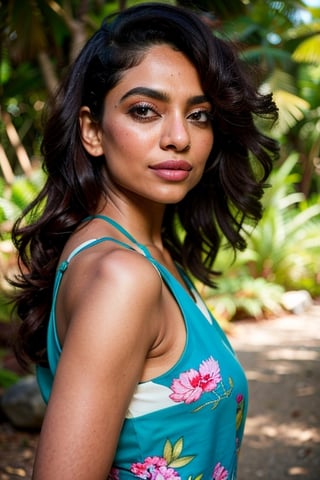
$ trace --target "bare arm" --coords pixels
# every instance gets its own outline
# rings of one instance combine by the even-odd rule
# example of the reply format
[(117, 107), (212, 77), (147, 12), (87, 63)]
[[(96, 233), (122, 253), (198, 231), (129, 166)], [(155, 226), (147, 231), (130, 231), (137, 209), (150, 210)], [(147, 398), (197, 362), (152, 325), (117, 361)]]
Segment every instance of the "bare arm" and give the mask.
[(59, 478), (66, 480), (106, 479), (111, 467), (119, 435), (125, 414), (134, 390), (141, 377), (149, 350), (156, 338), (158, 329), (157, 325), (162, 285), (158, 275), (148, 261), (139, 255), (125, 251), (117, 250), (103, 258), (96, 271), (88, 274), (86, 279), (77, 290), (77, 280), (70, 275), (67, 282), (75, 282), (74, 288), (76, 292), (70, 306), (70, 322), (43, 426), (34, 468), (34, 480), (55, 480)]

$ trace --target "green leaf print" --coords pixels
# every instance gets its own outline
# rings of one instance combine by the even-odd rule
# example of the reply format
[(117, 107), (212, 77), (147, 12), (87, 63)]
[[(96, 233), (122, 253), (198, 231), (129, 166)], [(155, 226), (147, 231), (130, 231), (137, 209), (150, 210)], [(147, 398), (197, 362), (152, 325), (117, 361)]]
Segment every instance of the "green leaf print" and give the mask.
[(165, 443), (164, 449), (163, 452), (163, 457), (166, 461), (168, 465), (171, 460), (173, 455), (173, 450), (171, 442), (168, 439)]
[(194, 458), (194, 456), (186, 456), (180, 457), (183, 449), (183, 439), (181, 436), (173, 446), (169, 439), (165, 443), (163, 453), (163, 457), (171, 468), (177, 468), (182, 467), (186, 465), (191, 462)]
[(175, 444), (173, 448), (172, 458), (175, 459), (179, 457), (182, 451), (183, 447), (183, 440), (181, 437)]
[(168, 464), (170, 467), (175, 468), (183, 467), (184, 466), (191, 462), (194, 458), (194, 456), (183, 456), (185, 457), (181, 457), (178, 459), (174, 460)]

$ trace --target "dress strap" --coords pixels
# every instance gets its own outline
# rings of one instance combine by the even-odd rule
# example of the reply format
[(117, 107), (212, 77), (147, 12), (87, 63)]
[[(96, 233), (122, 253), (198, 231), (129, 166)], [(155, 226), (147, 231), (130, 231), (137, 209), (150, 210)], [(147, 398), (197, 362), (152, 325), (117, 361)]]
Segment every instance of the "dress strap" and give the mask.
[(101, 214), (97, 214), (86, 217), (83, 221), (91, 220), (95, 218), (99, 218), (109, 223), (110, 224), (120, 232), (128, 239), (136, 245), (143, 251), (144, 255), (148, 257), (148, 258), (152, 258), (148, 248), (141, 244), (126, 230), (117, 222), (109, 217)]
[(71, 252), (67, 259), (63, 261), (59, 264), (55, 278), (53, 290), (53, 302), (55, 303), (57, 296), (60, 284), (63, 274), (67, 269), (70, 263), (73, 258), (84, 250), (93, 246), (101, 243), (107, 241), (111, 241), (126, 248), (134, 251), (134, 248), (127, 244), (111, 237), (100, 237), (102, 238), (88, 240), (82, 243)]

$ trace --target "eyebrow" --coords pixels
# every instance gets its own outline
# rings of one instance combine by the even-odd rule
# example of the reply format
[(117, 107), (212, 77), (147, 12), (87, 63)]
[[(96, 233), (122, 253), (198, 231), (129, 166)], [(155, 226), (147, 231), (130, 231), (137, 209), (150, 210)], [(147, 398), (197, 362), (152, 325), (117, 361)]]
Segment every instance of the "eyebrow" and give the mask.
[[(124, 94), (121, 98), (120, 103), (126, 99), (131, 96), (140, 95), (148, 97), (160, 101), (169, 102), (170, 98), (168, 94), (157, 90), (146, 87), (135, 87)], [(210, 102), (207, 96), (203, 94), (204, 95), (198, 95), (188, 98), (188, 106), (192, 106), (196, 105), (200, 103), (210, 103)]]

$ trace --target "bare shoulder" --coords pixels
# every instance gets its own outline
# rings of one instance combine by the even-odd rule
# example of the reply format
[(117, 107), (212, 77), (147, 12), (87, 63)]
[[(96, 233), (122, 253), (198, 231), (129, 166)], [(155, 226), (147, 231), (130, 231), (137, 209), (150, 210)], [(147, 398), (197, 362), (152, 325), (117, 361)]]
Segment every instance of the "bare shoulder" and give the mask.
[[(157, 272), (149, 261), (139, 253), (118, 247), (105, 249), (89, 250), (77, 258), (67, 276), (57, 310), (58, 333), (62, 344), (63, 365), (72, 365), (74, 377), (83, 375), (83, 370), (90, 371), (90, 383), (99, 378), (98, 385), (113, 383), (120, 365), (126, 365), (126, 379), (123, 384), (131, 391), (134, 385), (140, 380), (146, 360), (158, 337), (161, 326), (162, 282)], [(129, 399), (128, 392), (123, 396)], [(59, 311), (63, 319), (59, 318)]]
[(148, 259), (138, 252), (120, 247), (116, 246), (108, 246), (108, 248), (92, 249), (82, 253), (74, 262), (70, 269), (70, 283), (73, 289), (79, 278), (82, 288), (91, 290), (93, 285), (97, 293), (101, 290), (105, 292), (108, 290), (115, 292), (127, 291), (128, 295), (132, 294), (138, 295), (140, 291), (145, 293), (145, 288), (147, 285), (149, 295), (153, 297), (161, 292), (162, 284), (161, 279), (157, 271)]
[[(157, 315), (160, 307), (162, 291), (162, 282), (158, 273), (150, 261), (140, 253), (113, 245), (108, 244), (106, 248), (91, 248), (81, 254), (71, 262), (64, 282), (60, 301), (61, 311), (68, 323), (74, 318), (78, 323), (81, 319), (94, 316), (96, 328), (112, 328), (113, 332), (122, 326), (129, 329), (132, 335), (136, 334), (143, 329), (147, 333), (153, 323), (149, 320)], [(150, 330), (151, 340), (158, 332)], [(122, 325), (128, 321), (128, 325)]]
[(112, 277), (112, 281), (116, 281), (122, 284), (123, 282), (133, 284), (132, 286), (139, 289), (143, 283), (149, 284), (150, 288), (154, 287), (157, 291), (161, 285), (161, 281), (159, 275), (149, 260), (144, 256), (138, 252), (121, 248), (114, 248), (100, 257), (99, 261), (99, 265), (96, 265), (98, 272), (107, 279)]

